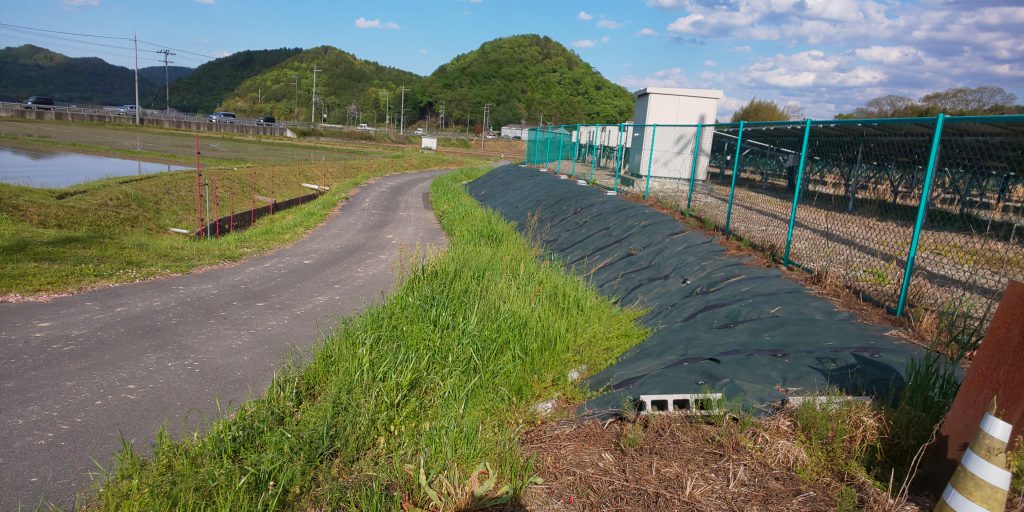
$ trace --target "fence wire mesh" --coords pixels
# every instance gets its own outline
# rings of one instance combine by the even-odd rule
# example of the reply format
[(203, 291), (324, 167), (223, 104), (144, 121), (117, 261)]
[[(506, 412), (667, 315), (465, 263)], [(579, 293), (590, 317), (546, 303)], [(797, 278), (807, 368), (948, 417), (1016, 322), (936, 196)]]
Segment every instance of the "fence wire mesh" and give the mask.
[(614, 190), (636, 193), (693, 214), (713, 226), (802, 269), (833, 277), (861, 295), (902, 315), (909, 307), (916, 313), (935, 315), (947, 335), (962, 342), (978, 341), (1008, 281), (1024, 279), (1024, 116), (942, 117), (933, 118), (844, 120), (694, 125), (566, 125), (530, 129), (525, 162)]

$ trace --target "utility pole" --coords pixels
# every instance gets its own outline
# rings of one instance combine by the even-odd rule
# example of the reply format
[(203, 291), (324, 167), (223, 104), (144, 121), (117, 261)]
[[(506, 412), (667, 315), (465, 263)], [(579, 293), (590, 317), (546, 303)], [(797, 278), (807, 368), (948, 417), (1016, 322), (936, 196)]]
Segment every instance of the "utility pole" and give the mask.
[(445, 110), (446, 102), (442, 100), (440, 104), (439, 117), (439, 128), (438, 133), (443, 132), (444, 126), (444, 122)]
[(400, 134), (404, 134), (404, 115), (405, 111), (404, 106), (404, 96), (406, 89), (404, 85), (401, 85), (401, 102), (400, 125)]
[(316, 73), (323, 71), (316, 68), (316, 64), (314, 63), (313, 75), (313, 79), (312, 94), (313, 95), (312, 102), (311, 120), (311, 124), (315, 124), (315, 117), (316, 95)]
[(139, 92), (138, 65), (138, 44), (137, 33), (134, 33), (133, 40), (134, 38), (135, 58), (135, 97), (136, 125), (138, 126), (140, 122)]
[(169, 111), (169, 75), (168, 64), (173, 62), (168, 60), (169, 56), (177, 54), (167, 49), (155, 51), (164, 55), (165, 72), (165, 111)]
[(485, 104), (484, 109), (482, 125), (481, 136), (481, 149), (484, 149), (485, 142), (487, 135), (489, 131), (489, 124), (490, 104)]
[(298, 80), (298, 75), (293, 75), (293, 84), (295, 87), (294, 99), (293, 112), (293, 122), (297, 124), (297, 102)]
[(539, 125), (542, 126), (544, 125), (543, 120), (544, 116), (543, 111), (540, 116), (540, 121)]

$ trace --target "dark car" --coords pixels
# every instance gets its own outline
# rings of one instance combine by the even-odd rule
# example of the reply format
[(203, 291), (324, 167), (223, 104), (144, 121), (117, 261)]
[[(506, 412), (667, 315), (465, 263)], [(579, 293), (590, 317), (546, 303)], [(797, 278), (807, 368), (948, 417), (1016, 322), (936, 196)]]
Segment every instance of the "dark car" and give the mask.
[(37, 96), (32, 96), (23, 103), (23, 108), (28, 109), (53, 110), (54, 106), (54, 101), (51, 97)]
[(259, 126), (271, 126), (275, 125), (276, 121), (275, 117), (271, 116), (264, 116), (256, 119), (255, 123)]

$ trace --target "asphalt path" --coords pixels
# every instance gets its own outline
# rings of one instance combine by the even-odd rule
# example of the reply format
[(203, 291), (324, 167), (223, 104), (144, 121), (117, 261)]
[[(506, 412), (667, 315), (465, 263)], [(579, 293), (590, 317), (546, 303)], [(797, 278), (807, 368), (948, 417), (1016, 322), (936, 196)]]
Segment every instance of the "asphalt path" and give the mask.
[(320, 227), (294, 245), (229, 267), (155, 281), (112, 287), (41, 303), (0, 304), (0, 511), (36, 506), (41, 497), (62, 507), (72, 507), (77, 491), (88, 487), (98, 468), (94, 461), (109, 467), (123, 437), (146, 450), (163, 423), (177, 434), (197, 429), (252, 395), (260, 395), (287, 356), (308, 352), (342, 317), (359, 311), (381, 298), (390, 287), (398, 254), (419, 244), (441, 247), (447, 242), (431, 211), (427, 189), (436, 172), (392, 175), (365, 185)]

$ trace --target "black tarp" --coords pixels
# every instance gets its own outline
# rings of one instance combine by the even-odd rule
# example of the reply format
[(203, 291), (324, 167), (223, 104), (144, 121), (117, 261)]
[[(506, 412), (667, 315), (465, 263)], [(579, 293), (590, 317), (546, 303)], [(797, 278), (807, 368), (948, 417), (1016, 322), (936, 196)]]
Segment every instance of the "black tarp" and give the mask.
[(590, 377), (585, 384), (604, 393), (583, 406), (587, 409), (617, 409), (642, 394), (722, 392), (727, 403), (759, 410), (790, 395), (815, 395), (833, 387), (851, 395), (874, 395), (891, 401), (903, 387), (906, 361), (922, 355), (925, 349), (887, 336), (885, 327), (864, 323), (786, 277), (776, 268), (763, 268), (748, 258), (730, 255), (711, 237), (653, 209), (605, 194), (603, 189), (578, 185), (575, 181), (517, 166), (502, 166), (466, 185), (468, 192), (484, 206), (495, 210), (580, 275), (587, 276), (602, 294), (622, 303), (650, 309), (641, 321), (655, 330), (650, 337), (620, 356), (616, 364)]

